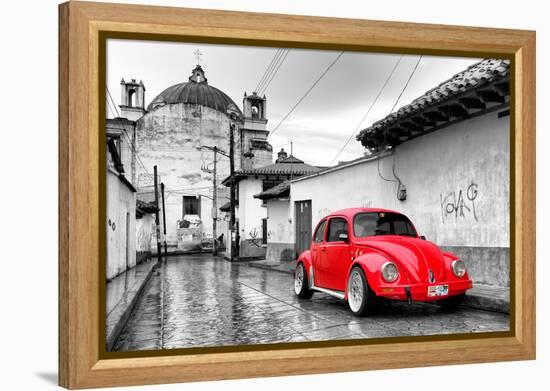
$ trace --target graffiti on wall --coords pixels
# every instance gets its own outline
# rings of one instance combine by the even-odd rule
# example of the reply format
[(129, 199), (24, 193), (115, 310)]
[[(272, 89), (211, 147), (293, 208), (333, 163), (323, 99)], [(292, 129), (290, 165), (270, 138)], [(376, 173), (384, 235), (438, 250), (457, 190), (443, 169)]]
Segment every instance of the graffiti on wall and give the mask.
[(456, 219), (471, 216), (476, 221), (478, 221), (478, 217), (476, 213), (476, 199), (478, 196), (478, 185), (472, 180), (466, 188), (459, 188), (458, 191), (452, 191), (448, 193), (440, 193), (440, 202), (442, 222), (445, 223), (449, 217), (454, 217)]
[(252, 244), (258, 247), (261, 247), (262, 243), (261, 227), (253, 227), (251, 231), (248, 234), (249, 237)]

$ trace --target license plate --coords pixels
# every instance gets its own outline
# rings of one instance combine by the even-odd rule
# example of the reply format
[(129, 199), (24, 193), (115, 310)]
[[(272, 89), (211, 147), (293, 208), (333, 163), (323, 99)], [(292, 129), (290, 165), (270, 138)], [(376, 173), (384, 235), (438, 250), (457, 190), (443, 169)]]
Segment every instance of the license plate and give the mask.
[(437, 285), (433, 286), (429, 286), (428, 289), (428, 296), (431, 297), (444, 296), (448, 294), (448, 285)]

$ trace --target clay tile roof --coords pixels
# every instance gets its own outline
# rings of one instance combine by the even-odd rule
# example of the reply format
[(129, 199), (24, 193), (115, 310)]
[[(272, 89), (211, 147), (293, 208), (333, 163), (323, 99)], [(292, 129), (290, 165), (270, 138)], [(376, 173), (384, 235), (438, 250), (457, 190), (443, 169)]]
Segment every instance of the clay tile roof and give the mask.
[(273, 175), (282, 174), (286, 174), (303, 175), (312, 173), (316, 172), (320, 170), (318, 167), (310, 165), (295, 157), (291, 155), (291, 156), (272, 164), (250, 170), (244, 170), (243, 173), (246, 174), (275, 174)]
[[(225, 212), (230, 212), (230, 201), (229, 201), (225, 203), (219, 208), (220, 211)], [(235, 206), (238, 207), (238, 201), (236, 201)]]
[(139, 218), (146, 214), (151, 213), (155, 213), (158, 209), (155, 204), (154, 202), (146, 202), (139, 199), (137, 199), (136, 202), (136, 214)]
[(445, 103), (470, 94), (479, 89), (492, 84), (509, 82), (510, 61), (505, 59), (485, 59), (475, 64), (474, 64), (433, 88), (403, 107), (381, 119), (359, 133), (357, 140), (364, 142), (372, 133), (387, 129), (400, 120), (419, 114), (433, 107), (440, 106)]
[[(321, 170), (322, 168), (310, 165), (291, 155), (288, 157), (269, 165), (252, 169), (246, 169), (235, 171), (235, 177), (237, 181), (245, 177), (258, 175), (277, 176), (288, 176), (292, 175), (297, 177), (312, 174)], [(229, 186), (230, 177), (226, 177), (222, 182), (223, 185)]]
[(273, 187), (258, 194), (254, 195), (254, 198), (263, 199), (270, 199), (289, 195), (290, 187), (290, 181), (285, 181)]

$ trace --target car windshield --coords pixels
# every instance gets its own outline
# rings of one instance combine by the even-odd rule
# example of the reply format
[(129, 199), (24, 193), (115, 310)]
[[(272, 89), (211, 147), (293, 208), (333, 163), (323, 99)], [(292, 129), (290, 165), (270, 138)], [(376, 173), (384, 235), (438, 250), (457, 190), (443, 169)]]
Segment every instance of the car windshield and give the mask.
[(408, 218), (403, 215), (397, 213), (379, 212), (365, 212), (363, 213), (358, 213), (354, 218), (353, 228), (355, 237), (361, 238), (363, 237), (383, 235), (398, 235), (416, 237), (417, 233)]

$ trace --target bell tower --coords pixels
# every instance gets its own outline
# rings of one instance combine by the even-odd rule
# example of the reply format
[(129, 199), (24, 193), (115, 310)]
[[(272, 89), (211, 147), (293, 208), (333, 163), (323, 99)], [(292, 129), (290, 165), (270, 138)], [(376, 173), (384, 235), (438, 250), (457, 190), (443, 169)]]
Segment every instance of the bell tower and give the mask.
[(240, 131), (242, 149), (241, 154), (241, 169), (251, 169), (271, 164), (273, 156), (273, 150), (271, 144), (266, 140), (269, 133), (267, 129), (267, 122), (266, 99), (265, 95), (262, 97), (255, 92), (248, 96), (245, 91), (243, 101), (243, 106), (244, 124)]
[(245, 128), (261, 130), (266, 130), (267, 121), (266, 114), (266, 99), (265, 95), (262, 97), (258, 95), (254, 91), (251, 95), (247, 95), (245, 91), (243, 102), (243, 112), (245, 121), (244, 126)]
[(142, 81), (138, 83), (133, 78), (129, 83), (122, 79), (121, 82), (121, 101), (120, 108), (121, 116), (130, 120), (135, 121), (145, 114), (145, 87)]

